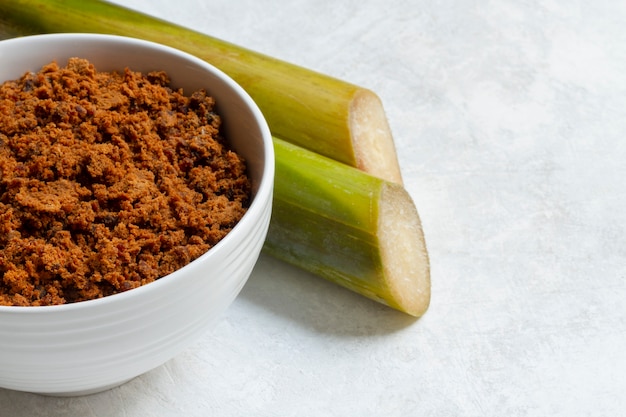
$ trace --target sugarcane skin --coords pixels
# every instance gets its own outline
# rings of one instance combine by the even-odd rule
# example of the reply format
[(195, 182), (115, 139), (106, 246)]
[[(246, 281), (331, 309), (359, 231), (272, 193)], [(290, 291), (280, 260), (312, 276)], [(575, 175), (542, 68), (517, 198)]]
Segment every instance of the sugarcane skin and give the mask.
[(384, 180), (364, 173), (359, 170), (345, 165), (277, 138), (273, 138), (276, 158), (276, 170), (281, 173), (275, 181), (275, 187), (289, 191), (281, 194), (283, 199), (291, 204), (316, 211), (321, 216), (326, 216), (359, 229), (372, 233), (376, 229), (378, 214), (374, 199)]
[(328, 76), (254, 52), (189, 29), (113, 4), (97, 0), (0, 0), (0, 19), (20, 27), (23, 34), (34, 34), (60, 32), (106, 33), (141, 38), (177, 48), (205, 60), (225, 72), (247, 91), (262, 111), (273, 134), (308, 149), (355, 167), (357, 163), (352, 143), (349, 122), (350, 101), (362, 88)]
[(300, 207), (295, 207), (284, 201), (275, 198), (270, 226), (264, 247), (264, 251), (273, 257), (298, 267), (369, 298), (402, 311), (393, 298), (385, 282), (381, 258), (374, 238), (371, 234), (364, 238), (352, 233), (352, 229), (344, 224), (326, 219), (313, 212), (304, 210)]
[(401, 309), (394, 300), (386, 283), (377, 233), (378, 223), (378, 202), (384, 181), (361, 171), (275, 138), (276, 170), (272, 219), (264, 249), (269, 254), (377, 301), (397, 309)]

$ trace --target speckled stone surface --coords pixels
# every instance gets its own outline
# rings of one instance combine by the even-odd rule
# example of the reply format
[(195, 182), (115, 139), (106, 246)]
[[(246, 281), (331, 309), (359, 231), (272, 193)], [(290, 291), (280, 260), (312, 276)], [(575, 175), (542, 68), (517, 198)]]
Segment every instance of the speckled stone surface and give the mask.
[(270, 258), (262, 257), (244, 290), (219, 323), (201, 341), (165, 365), (116, 389), (83, 398), (57, 398), (0, 390), (0, 417), (124, 416), (618, 416), (626, 410), (626, 87), (626, 5), (612, 0), (447, 1), (307, 0), (262, 2), (247, 0), (131, 0), (119, 3), (236, 43), (373, 89), (382, 97), (396, 141), (405, 182), (420, 211), (431, 258), (433, 293), (431, 308), (417, 321)]

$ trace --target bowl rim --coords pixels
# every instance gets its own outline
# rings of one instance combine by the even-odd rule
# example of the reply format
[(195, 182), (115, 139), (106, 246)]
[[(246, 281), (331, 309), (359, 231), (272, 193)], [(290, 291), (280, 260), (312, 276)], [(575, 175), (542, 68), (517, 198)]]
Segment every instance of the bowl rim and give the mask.
[[(101, 42), (109, 47), (122, 43), (140, 49), (146, 49), (167, 55), (174, 55), (190, 62), (213, 74), (229, 87), (232, 92), (239, 96), (251, 112), (259, 127), (263, 142), (264, 164), (260, 180), (249, 207), (242, 217), (229, 233), (210, 249), (188, 264), (171, 273), (152, 282), (130, 290), (100, 298), (59, 305), (37, 306), (0, 306), (0, 314), (47, 314), (51, 312), (63, 312), (101, 306), (122, 301), (158, 291), (160, 287), (170, 284), (170, 280), (181, 280), (186, 270), (192, 268), (206, 258), (219, 255), (221, 248), (227, 245), (232, 240), (236, 238), (235, 234), (249, 224), (251, 226), (261, 217), (267, 202), (272, 200), (275, 169), (275, 158), (271, 132), (264, 116), (256, 103), (242, 86), (221, 70), (210, 63), (182, 50), (155, 42), (127, 36), (91, 33), (54, 33), (50, 34), (31, 35), (15, 38), (0, 40), (0, 49), (9, 44), (27, 44), (40, 41), (67, 42)], [(0, 80), (1, 84), (7, 80)]]

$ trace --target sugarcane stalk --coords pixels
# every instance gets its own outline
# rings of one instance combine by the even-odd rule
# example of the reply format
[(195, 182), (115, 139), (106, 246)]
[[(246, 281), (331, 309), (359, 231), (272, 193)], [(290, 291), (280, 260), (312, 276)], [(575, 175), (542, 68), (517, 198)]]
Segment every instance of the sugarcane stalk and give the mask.
[(412, 199), (402, 186), (373, 176), (297, 146), (275, 138), (276, 169), (273, 214), (264, 249), (270, 255), (318, 275), (367, 297), (414, 316), (421, 316), (428, 308), (430, 297), (430, 282), (429, 261), (419, 216)]
[(389, 181), (403, 183), (392, 135), (379, 97), (370, 90), (258, 53), (183, 27), (105, 1), (85, 0), (0, 0), (0, 21), (21, 29), (22, 34), (35, 34), (57, 32), (93, 32), (129, 36), (157, 42), (183, 50), (209, 62), (223, 71), (240, 84), (257, 103), (267, 120), (273, 135)]

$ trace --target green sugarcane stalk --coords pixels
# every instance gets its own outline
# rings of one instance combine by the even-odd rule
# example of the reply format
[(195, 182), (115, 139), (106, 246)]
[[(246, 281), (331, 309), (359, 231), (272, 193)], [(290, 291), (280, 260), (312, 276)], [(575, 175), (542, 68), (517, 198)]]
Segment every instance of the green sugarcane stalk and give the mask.
[(206, 35), (105, 1), (89, 0), (0, 0), (0, 20), (13, 29), (18, 28), (22, 35), (58, 32), (73, 32), (106, 33), (140, 38), (171, 46), (192, 54), (218, 67), (241, 85), (257, 103), (267, 120), (273, 135), (298, 145), (393, 182), (402, 183), (401, 175), (393, 140), (380, 99), (372, 91), (232, 44)]
[(276, 168), (273, 214), (264, 249), (270, 255), (318, 275), (367, 297), (414, 316), (421, 316), (428, 308), (430, 297), (429, 261), (419, 216), (411, 198), (402, 186), (373, 176), (297, 146), (275, 138)]

